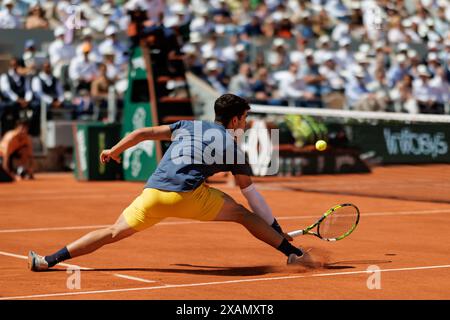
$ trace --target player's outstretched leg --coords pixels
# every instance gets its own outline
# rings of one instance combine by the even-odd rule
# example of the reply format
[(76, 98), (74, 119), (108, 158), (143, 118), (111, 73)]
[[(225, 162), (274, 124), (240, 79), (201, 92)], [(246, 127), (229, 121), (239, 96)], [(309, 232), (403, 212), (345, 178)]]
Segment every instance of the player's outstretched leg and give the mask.
[(89, 233), (53, 254), (46, 256), (40, 256), (30, 250), (28, 257), (28, 266), (31, 271), (43, 271), (63, 261), (73, 258), (91, 253), (107, 244), (113, 243), (128, 237), (138, 232), (130, 227), (129, 227), (122, 214), (118, 219), (115, 224), (109, 227), (97, 230)]
[(230, 221), (242, 224), (250, 233), (260, 240), (272, 246), (284, 254), (289, 258), (288, 263), (290, 264), (294, 260), (294, 256), (299, 258), (303, 256), (303, 252), (298, 248), (295, 247), (291, 244), (280, 234), (265, 222), (262, 218), (246, 209), (245, 207), (237, 203), (229, 196), (225, 195), (225, 201), (221, 210), (215, 218), (216, 221)]

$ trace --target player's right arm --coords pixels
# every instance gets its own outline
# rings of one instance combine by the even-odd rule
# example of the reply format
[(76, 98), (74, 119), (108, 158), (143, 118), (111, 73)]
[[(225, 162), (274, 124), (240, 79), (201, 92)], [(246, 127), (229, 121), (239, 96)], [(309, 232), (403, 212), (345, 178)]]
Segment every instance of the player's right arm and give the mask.
[(170, 140), (172, 135), (170, 127), (167, 125), (160, 125), (162, 126), (149, 127), (137, 129), (132, 132), (126, 136), (116, 144), (113, 148), (102, 151), (100, 157), (100, 161), (103, 163), (109, 162), (111, 159), (119, 163), (120, 163), (120, 154), (129, 148), (143, 141), (148, 140)]
[(250, 206), (254, 213), (258, 215), (278, 232), (285, 237), (288, 241), (292, 241), (294, 239), (284, 232), (278, 222), (273, 215), (271, 209), (267, 203), (264, 198), (258, 191), (252, 181), (251, 176), (244, 174), (236, 174), (234, 176), (237, 184), (240, 188), (242, 193), (247, 200)]

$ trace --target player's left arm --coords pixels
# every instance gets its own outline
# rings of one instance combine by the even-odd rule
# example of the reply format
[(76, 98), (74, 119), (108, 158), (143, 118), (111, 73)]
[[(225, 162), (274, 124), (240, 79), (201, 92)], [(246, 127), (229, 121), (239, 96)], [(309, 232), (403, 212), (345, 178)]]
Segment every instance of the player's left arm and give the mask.
[(267, 203), (264, 198), (258, 191), (252, 181), (251, 177), (249, 175), (239, 174), (234, 175), (236, 182), (239, 186), (243, 195), (244, 195), (247, 200), (249, 205), (255, 214), (256, 213), (258, 215), (278, 232), (290, 241), (294, 240), (290, 236), (283, 232), (283, 231), (277, 220), (274, 217), (271, 209)]
[(126, 136), (116, 144), (113, 148), (102, 151), (100, 158), (101, 163), (109, 162), (111, 158), (120, 164), (120, 154), (129, 148), (143, 141), (148, 140), (171, 140), (171, 136), (172, 134), (169, 125), (160, 125), (162, 126), (148, 127), (137, 129), (132, 132)]

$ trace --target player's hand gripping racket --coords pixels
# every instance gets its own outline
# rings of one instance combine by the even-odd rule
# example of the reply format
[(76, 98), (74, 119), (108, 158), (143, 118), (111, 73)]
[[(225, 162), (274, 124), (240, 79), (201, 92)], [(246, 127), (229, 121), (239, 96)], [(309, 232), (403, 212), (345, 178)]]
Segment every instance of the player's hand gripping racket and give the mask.
[[(316, 236), (323, 240), (330, 241), (335, 241), (343, 239), (351, 234), (355, 229), (358, 224), (360, 213), (358, 208), (352, 204), (347, 203), (334, 206), (330, 209), (319, 219), (313, 224), (305, 229), (293, 231), (288, 233), (291, 237), (294, 237), (307, 234)], [(317, 232), (310, 231), (317, 226)]]

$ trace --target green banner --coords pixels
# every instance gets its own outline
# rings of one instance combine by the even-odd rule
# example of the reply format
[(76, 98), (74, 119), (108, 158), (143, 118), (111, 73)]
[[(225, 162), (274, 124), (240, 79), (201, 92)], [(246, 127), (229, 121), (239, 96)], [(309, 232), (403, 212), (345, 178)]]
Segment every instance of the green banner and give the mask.
[[(151, 126), (153, 122), (150, 104), (150, 98), (144, 59), (140, 48), (135, 48), (130, 61), (128, 81), (129, 79), (129, 85), (125, 96), (122, 129), (122, 137), (130, 133), (134, 130), (145, 127)], [(157, 164), (156, 146), (154, 141), (145, 141), (125, 151), (123, 155), (123, 161), (124, 179), (130, 181), (145, 181), (156, 168)]]
[(92, 123), (78, 123), (73, 126), (74, 141), (75, 153), (74, 151), (75, 163), (75, 177), (79, 180), (112, 180), (121, 179), (122, 174), (120, 165), (112, 161), (106, 165), (101, 163), (99, 160), (100, 153), (105, 149), (112, 148), (119, 138), (120, 130), (120, 125), (114, 124), (106, 124), (99, 122)]
[(449, 149), (450, 139), (450, 126), (443, 124), (421, 124), (401, 125), (393, 124), (363, 125), (353, 124), (351, 127), (351, 142), (360, 149), (362, 153), (372, 153), (374, 157), (378, 157), (382, 163), (388, 164), (403, 163), (450, 163), (450, 153)]

